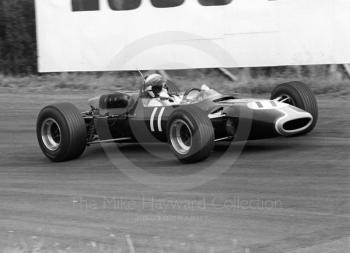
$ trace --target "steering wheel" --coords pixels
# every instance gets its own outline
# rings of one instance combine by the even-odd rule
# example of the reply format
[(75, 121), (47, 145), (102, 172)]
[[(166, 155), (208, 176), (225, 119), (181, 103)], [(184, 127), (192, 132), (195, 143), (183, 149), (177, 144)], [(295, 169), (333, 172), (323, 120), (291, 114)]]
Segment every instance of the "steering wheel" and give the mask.
[(194, 91), (201, 92), (201, 89), (199, 88), (189, 88), (191, 89), (187, 89), (184, 93), (183, 98), (186, 99), (187, 99), (187, 97), (190, 93)]

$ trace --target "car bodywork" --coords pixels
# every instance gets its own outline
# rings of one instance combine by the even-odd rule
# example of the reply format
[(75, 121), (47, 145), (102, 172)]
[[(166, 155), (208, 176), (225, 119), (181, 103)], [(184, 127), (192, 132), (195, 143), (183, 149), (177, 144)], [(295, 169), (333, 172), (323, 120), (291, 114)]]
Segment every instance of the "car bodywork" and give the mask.
[(160, 141), (164, 142), (168, 141), (168, 122), (169, 118), (174, 111), (180, 108), (184, 109), (195, 106), (199, 108), (207, 114), (213, 126), (215, 135), (215, 142), (229, 140), (246, 140), (266, 138), (281, 136), (292, 136), (302, 132), (312, 124), (313, 118), (311, 114), (299, 108), (284, 102), (283, 98), (279, 97), (273, 100), (261, 99), (252, 99), (240, 98), (237, 94), (229, 95), (224, 95), (212, 90), (201, 91), (196, 94), (196, 98), (184, 99), (182, 103), (159, 106), (148, 106), (146, 97), (141, 89), (140, 93), (118, 92), (100, 96), (90, 99), (89, 103), (91, 110), (82, 114), (87, 126), (88, 139), (87, 144), (92, 144), (104, 142), (151, 142)]

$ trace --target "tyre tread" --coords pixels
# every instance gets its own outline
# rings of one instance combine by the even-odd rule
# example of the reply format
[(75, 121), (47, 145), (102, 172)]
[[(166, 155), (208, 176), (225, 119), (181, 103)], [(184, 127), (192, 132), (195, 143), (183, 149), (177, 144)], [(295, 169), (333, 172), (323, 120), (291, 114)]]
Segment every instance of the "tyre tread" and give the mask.
[[(188, 107), (179, 109), (170, 116), (167, 129), (169, 129), (171, 123), (176, 117), (180, 117), (183, 115), (189, 116), (193, 122), (194, 120), (199, 136), (201, 137), (199, 146), (198, 151), (194, 153), (187, 156), (182, 156), (175, 153), (175, 154), (180, 161), (184, 163), (192, 163), (201, 161), (207, 158), (210, 154), (213, 149), (214, 145), (214, 137), (215, 139), (214, 130), (212, 124), (208, 116), (204, 111), (199, 108), (195, 106), (190, 106)], [(169, 139), (170, 142), (170, 138)]]
[[(300, 134), (304, 134), (310, 132), (315, 126), (317, 122), (318, 118), (318, 107), (316, 98), (312, 91), (310, 87), (305, 84), (306, 83), (295, 81), (291, 81), (293, 82), (289, 82), (281, 84), (275, 87), (271, 94), (271, 99), (274, 99), (279, 96), (279, 94), (285, 93), (289, 93), (291, 95), (300, 103), (303, 103), (296, 105), (296, 106), (310, 113), (313, 117), (313, 121), (311, 125), (305, 130)], [(297, 94), (297, 96), (294, 95)]]
[[(38, 140), (42, 150), (47, 157), (54, 161), (59, 162), (71, 160), (76, 158), (80, 156), (84, 151), (86, 147), (86, 126), (84, 120), (81, 115), (79, 111), (73, 104), (69, 103), (59, 103), (55, 104), (49, 105), (42, 109), (38, 117), (37, 126), (37, 130)], [(47, 114), (54, 118), (59, 116), (60, 119), (63, 120), (64, 128), (68, 128), (67, 137), (68, 142), (63, 144), (64, 148), (54, 155), (48, 154), (40, 140), (41, 136), (39, 136), (40, 132), (42, 118)]]

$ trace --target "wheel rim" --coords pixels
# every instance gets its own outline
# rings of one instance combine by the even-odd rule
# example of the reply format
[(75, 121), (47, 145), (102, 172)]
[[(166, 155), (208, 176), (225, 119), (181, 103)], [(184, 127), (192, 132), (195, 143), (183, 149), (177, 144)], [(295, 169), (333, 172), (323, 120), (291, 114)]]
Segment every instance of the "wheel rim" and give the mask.
[(192, 146), (192, 133), (190, 128), (187, 123), (183, 120), (181, 119), (177, 119), (171, 124), (170, 131), (170, 140), (172, 145), (176, 152), (183, 155), (188, 154)]
[(51, 118), (46, 118), (42, 124), (41, 129), (41, 137), (44, 144), (47, 149), (51, 151), (55, 151), (59, 148), (61, 141), (61, 132), (60, 128), (58, 124), (55, 120)]
[(279, 101), (282, 102), (289, 104), (293, 106), (295, 106), (295, 103), (291, 96), (290, 96), (286, 94), (281, 94), (279, 97)]

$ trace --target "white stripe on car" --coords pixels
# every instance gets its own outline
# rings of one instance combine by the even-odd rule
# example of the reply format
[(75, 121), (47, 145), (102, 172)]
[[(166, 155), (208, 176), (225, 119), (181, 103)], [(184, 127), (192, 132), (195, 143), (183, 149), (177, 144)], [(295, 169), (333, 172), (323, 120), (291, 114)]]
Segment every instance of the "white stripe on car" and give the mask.
[(161, 133), (162, 132), (162, 128), (161, 123), (162, 118), (165, 108), (166, 107), (162, 107), (162, 108), (159, 114), (158, 119), (158, 129)]
[(150, 128), (153, 133), (155, 131), (154, 126), (154, 120), (156, 113), (158, 109), (158, 107), (155, 107), (153, 110), (152, 115), (151, 113), (150, 124)]

